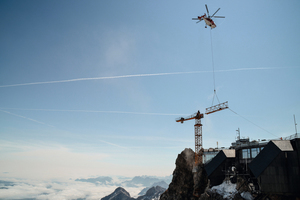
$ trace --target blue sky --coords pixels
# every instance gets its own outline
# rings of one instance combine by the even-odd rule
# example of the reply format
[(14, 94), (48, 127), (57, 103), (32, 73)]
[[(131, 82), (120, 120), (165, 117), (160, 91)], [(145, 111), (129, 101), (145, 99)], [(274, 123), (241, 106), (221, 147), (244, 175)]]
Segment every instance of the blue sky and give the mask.
[[(103, 175), (156, 175), (163, 176), (172, 174), (177, 154), (186, 148), (194, 148), (194, 122), (176, 123), (174, 118), (187, 116), (199, 110), (205, 113), (205, 108), (211, 106), (214, 92), (212, 57), (211, 47), (213, 47), (213, 55), (216, 89), (220, 102), (228, 101), (231, 109), (205, 116), (203, 120), (203, 144), (205, 148), (220, 146), (228, 147), (235, 139), (237, 127), (241, 129), (241, 136), (253, 139), (270, 139), (288, 136), (295, 133), (293, 115), (300, 121), (299, 91), (300, 55), (299, 1), (188, 1), (0, 1), (0, 95), (0, 177), (29, 178), (74, 178)], [(212, 30), (204, 28), (204, 22), (196, 24), (191, 18), (205, 14), (205, 3), (212, 13), (220, 7), (218, 14), (227, 18), (214, 20), (218, 27)]]

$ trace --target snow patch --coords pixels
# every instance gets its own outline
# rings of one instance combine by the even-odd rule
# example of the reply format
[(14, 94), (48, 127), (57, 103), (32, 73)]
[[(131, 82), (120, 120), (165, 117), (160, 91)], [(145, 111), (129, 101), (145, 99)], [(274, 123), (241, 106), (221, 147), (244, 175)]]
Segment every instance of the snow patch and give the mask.
[(238, 191), (236, 189), (236, 184), (232, 184), (231, 182), (223, 182), (223, 183), (217, 186), (212, 187), (211, 190), (212, 191), (217, 193), (223, 196), (224, 199), (233, 199), (233, 198)]
[(244, 199), (249, 200), (253, 200), (254, 199), (252, 195), (250, 194), (252, 193), (246, 192), (242, 192), (241, 195)]

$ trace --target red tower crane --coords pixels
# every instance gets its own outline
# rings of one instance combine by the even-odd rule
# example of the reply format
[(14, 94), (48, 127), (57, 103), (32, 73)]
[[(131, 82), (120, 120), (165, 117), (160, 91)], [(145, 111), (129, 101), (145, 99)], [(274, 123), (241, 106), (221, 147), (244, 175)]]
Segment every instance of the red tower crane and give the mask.
[[(185, 118), (181, 117), (176, 119), (176, 122), (180, 122), (182, 123), (189, 120), (195, 119), (195, 123), (194, 127), (195, 131), (195, 166), (197, 166), (197, 164), (202, 164), (203, 147), (202, 144), (202, 128), (201, 119), (204, 118), (204, 114), (199, 111), (195, 113), (194, 114)], [(206, 108), (206, 112), (205, 114), (210, 114), (228, 108), (228, 101), (225, 102), (208, 108)]]
[(202, 129), (201, 118), (205, 117), (204, 116), (202, 112), (201, 114), (199, 110), (197, 110), (199, 111), (190, 116), (185, 118), (181, 117), (181, 118), (176, 119), (176, 122), (180, 122), (182, 123), (189, 120), (195, 119), (195, 126), (194, 124), (195, 130), (195, 164), (202, 163), (202, 154), (203, 150), (202, 145)]

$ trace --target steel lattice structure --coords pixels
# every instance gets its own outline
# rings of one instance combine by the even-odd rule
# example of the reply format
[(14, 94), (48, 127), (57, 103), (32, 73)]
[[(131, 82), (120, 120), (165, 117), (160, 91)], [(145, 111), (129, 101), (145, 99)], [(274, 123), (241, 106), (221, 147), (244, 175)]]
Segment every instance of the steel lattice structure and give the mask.
[(195, 119), (195, 126), (194, 124), (195, 132), (195, 165), (202, 163), (203, 146), (202, 145), (202, 129), (201, 118), (205, 117), (204, 116), (199, 110), (198, 112), (186, 118), (181, 117), (181, 118), (176, 119), (176, 122), (180, 122), (182, 123), (185, 121)]
[(202, 128), (201, 119), (195, 119), (195, 126), (194, 124), (195, 132), (195, 164), (197, 165), (198, 163), (202, 163), (203, 148), (202, 143)]

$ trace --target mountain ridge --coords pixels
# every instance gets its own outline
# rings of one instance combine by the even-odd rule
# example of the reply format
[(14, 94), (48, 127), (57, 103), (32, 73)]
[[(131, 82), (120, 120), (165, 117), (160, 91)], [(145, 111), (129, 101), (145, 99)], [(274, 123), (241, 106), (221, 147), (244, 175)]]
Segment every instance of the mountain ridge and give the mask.
[(163, 192), (165, 192), (166, 189), (159, 186), (154, 186), (156, 187), (152, 187), (148, 190), (147, 191), (145, 195), (140, 196), (136, 198), (132, 198), (129, 193), (124, 188), (120, 187), (116, 188), (114, 192), (109, 195), (108, 195), (100, 199), (103, 200), (159, 200), (160, 197)]

